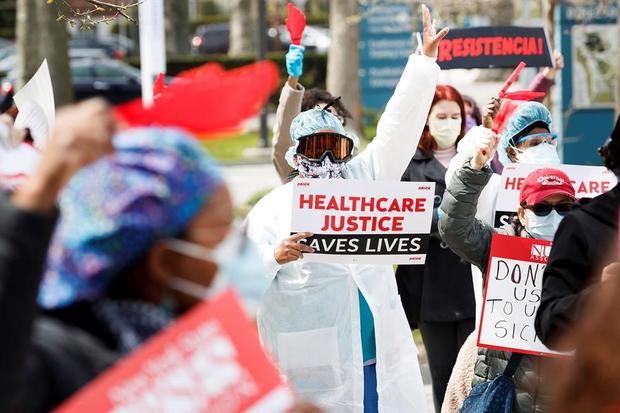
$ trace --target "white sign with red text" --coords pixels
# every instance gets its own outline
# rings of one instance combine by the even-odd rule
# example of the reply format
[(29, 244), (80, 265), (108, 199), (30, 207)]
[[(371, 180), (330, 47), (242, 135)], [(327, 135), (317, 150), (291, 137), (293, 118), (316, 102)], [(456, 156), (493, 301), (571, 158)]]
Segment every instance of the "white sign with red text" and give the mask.
[(312, 232), (314, 236), (304, 241), (316, 250), (303, 256), (308, 261), (336, 263), (394, 264), (424, 264), (426, 256), (432, 220), (435, 184), (426, 182), (371, 181), (345, 180), (298, 179), (294, 181), (291, 234), (302, 232)]
[(543, 276), (552, 243), (549, 241), (495, 234), (492, 241), (487, 270), (482, 312), (478, 336), (478, 345), (482, 347), (536, 355), (556, 355), (561, 354), (548, 349), (538, 338), (535, 329), (535, 318), (541, 299)]
[(568, 165), (540, 165), (515, 163), (505, 166), (501, 177), (500, 186), (495, 206), (494, 223), (495, 228), (499, 228), (509, 223), (511, 218), (516, 215), (519, 204), (519, 195), (521, 186), (526, 177), (535, 170), (543, 168), (552, 168), (561, 170), (568, 175), (575, 189), (577, 198), (592, 198), (610, 190), (617, 184), (617, 179), (613, 172), (602, 166)]

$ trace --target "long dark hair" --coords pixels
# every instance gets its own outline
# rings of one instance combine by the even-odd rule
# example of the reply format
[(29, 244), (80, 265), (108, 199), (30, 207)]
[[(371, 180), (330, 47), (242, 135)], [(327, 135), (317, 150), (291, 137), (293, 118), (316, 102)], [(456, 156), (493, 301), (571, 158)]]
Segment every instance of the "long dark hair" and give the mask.
[[(456, 141), (457, 144), (461, 140), (465, 133), (466, 119), (466, 113), (463, 99), (460, 93), (453, 87), (449, 85), (437, 85), (435, 93), (431, 106), (431, 110), (437, 102), (444, 100), (453, 101), (457, 103), (460, 109), (461, 117), (461, 130)], [(437, 146), (435, 140), (431, 134), (427, 122), (418, 145), (418, 149), (426, 153), (431, 153)]]

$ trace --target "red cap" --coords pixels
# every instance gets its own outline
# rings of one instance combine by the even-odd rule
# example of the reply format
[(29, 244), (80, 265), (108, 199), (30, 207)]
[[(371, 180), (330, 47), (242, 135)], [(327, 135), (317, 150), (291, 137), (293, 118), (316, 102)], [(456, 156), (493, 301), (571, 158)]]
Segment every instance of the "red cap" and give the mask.
[(569, 177), (561, 170), (549, 168), (541, 168), (530, 173), (525, 179), (521, 188), (519, 200), (521, 205), (525, 204), (530, 205), (536, 204), (551, 196), (559, 194), (575, 199), (575, 191)]

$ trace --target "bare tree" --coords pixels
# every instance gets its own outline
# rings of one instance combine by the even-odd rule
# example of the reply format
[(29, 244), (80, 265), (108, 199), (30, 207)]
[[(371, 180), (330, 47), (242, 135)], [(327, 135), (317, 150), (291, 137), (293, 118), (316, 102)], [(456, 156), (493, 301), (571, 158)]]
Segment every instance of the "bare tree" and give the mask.
[(258, 2), (251, 0), (237, 0), (230, 21), (230, 45), (228, 55), (235, 56), (253, 54), (256, 52), (256, 40), (257, 11), (253, 5)]
[(189, 0), (180, 0), (170, 1), (164, 1), (165, 7), (166, 49), (168, 54), (174, 55), (177, 54), (188, 54), (190, 50), (189, 12)]
[(59, 23), (56, 9), (39, 0), (17, 0), (17, 54), (18, 58), (17, 73), (17, 86), (21, 87), (32, 77), (43, 60), (47, 58), (53, 85), (55, 101), (57, 106), (69, 103), (73, 100), (68, 55), (68, 35), (65, 25)]
[(358, 21), (358, 4), (356, 0), (339, 0), (330, 2), (329, 22), (331, 37), (331, 43), (328, 53), (327, 76), (327, 90), (335, 96), (342, 96), (343, 102), (353, 115), (352, 128), (356, 133), (361, 134), (361, 105), (359, 81), (359, 53), (358, 46), (359, 40)]
[(133, 1), (119, 0), (49, 0), (56, 5), (58, 16), (58, 20), (67, 22), (71, 25), (76, 25), (83, 30), (92, 30), (98, 23), (107, 23), (114, 20), (118, 17), (122, 17), (133, 23), (137, 22), (130, 14), (130, 10), (140, 4), (140, 0)]

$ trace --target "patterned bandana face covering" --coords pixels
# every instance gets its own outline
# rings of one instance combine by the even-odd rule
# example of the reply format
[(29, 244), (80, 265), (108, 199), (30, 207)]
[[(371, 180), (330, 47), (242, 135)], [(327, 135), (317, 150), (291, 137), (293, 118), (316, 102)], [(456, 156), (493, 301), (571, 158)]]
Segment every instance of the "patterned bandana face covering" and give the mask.
[(299, 162), (298, 168), (300, 177), (305, 178), (338, 179), (342, 179), (342, 175), (341, 173), (347, 162), (338, 161), (334, 161), (330, 152), (327, 152), (322, 158), (321, 160), (311, 160), (300, 154), (297, 154), (297, 158)]

